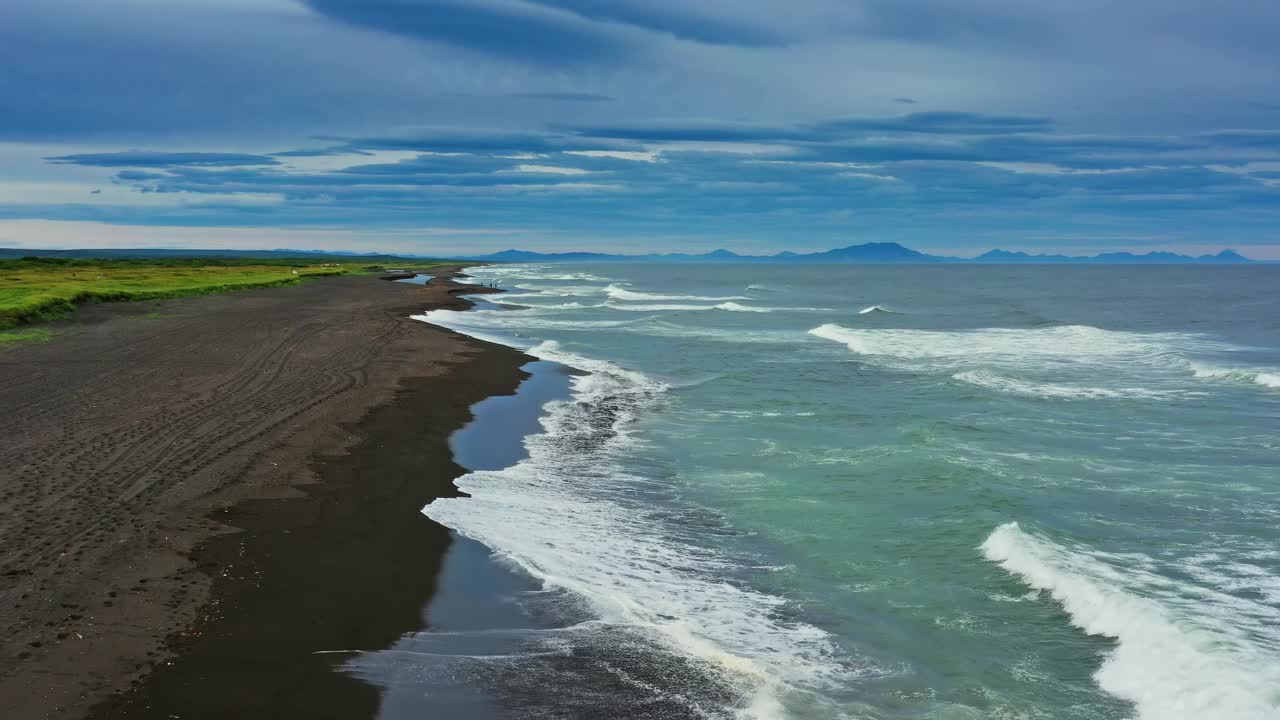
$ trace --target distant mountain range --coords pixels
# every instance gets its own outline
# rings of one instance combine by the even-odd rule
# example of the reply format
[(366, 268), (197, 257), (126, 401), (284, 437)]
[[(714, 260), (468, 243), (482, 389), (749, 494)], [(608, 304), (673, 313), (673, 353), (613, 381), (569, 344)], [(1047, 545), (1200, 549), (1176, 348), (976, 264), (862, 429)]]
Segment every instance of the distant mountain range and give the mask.
[(710, 262), (869, 264), (1091, 264), (1242, 264), (1259, 262), (1243, 256), (1233, 250), (1225, 250), (1215, 255), (1192, 256), (1160, 251), (1138, 254), (1126, 252), (1115, 252), (1089, 256), (1042, 255), (994, 249), (974, 258), (961, 258), (926, 254), (895, 243), (866, 243), (821, 252), (801, 253), (785, 251), (770, 255), (744, 255), (723, 249), (701, 254), (672, 253), (664, 254), (626, 255), (587, 252), (543, 253), (513, 249), (495, 253), (460, 258), (466, 260), (493, 262)]
[[(461, 261), (563, 263), (581, 262), (788, 263), (851, 264), (1238, 264), (1260, 263), (1229, 249), (1213, 255), (1192, 256), (1160, 251), (1141, 254), (1114, 252), (1088, 256), (1044, 255), (994, 249), (971, 259), (926, 254), (895, 243), (865, 243), (821, 252), (801, 253), (785, 251), (770, 255), (745, 255), (722, 249), (700, 254), (677, 253), (630, 255), (587, 252), (546, 253), (513, 249), (490, 254), (453, 257)], [(274, 258), (296, 257), (317, 260), (323, 257), (385, 263), (400, 263), (427, 259), (431, 256), (402, 254), (392, 255), (285, 249), (266, 250), (184, 249), (106, 249), (44, 250), (25, 248), (0, 248), (0, 258), (14, 258), (23, 256), (121, 258), (168, 257), (251, 257)]]

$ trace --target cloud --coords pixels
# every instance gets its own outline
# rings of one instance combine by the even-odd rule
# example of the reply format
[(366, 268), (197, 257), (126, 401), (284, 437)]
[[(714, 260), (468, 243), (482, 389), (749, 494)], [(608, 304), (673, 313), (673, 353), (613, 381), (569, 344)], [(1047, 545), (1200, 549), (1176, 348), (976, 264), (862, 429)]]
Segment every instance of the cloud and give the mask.
[(280, 162), (271, 156), (231, 153), (203, 152), (166, 152), (125, 151), (121, 152), (81, 154), (47, 157), (48, 162), (56, 163), (103, 167), (163, 167), (172, 166), (217, 167), (256, 165), (276, 165)]
[(940, 134), (971, 134), (975, 135), (1043, 132), (1052, 129), (1052, 124), (1047, 118), (1016, 115), (999, 115), (968, 112), (923, 112), (888, 118), (852, 118), (821, 123), (812, 127), (819, 133), (836, 134), (873, 131), (886, 132)]
[(1280, 150), (1280, 130), (1268, 129), (1264, 130), (1226, 130), (1206, 133), (1201, 136), (1210, 143), (1240, 148), (1253, 148), (1273, 150)]
[(1280, 146), (1274, 118), (1280, 99), (1273, 38), (1280, 29), (1280, 5), (1226, 0), (1217, 5), (1134, 2), (1012, 3), (1007, 0), (796, 0), (785, 5), (754, 0), (143, 0), (44, 0), (7, 6), (0, 33), (0, 97), (11, 99), (0, 116), (0, 216), (159, 225), (297, 227), (320, 224), (352, 230), (518, 225), (602, 243), (680, 237), (682, 242), (832, 245), (858, 238), (991, 246), (998, 238), (1178, 236), (1180, 242), (1264, 243), (1280, 228)]
[(629, 38), (610, 27), (602, 27), (574, 14), (557, 11), (527, 3), (498, 0), (303, 0), (306, 6), (335, 20), (398, 35), (445, 44), (528, 62), (556, 64), (612, 61), (627, 53), (632, 44)]
[(762, 125), (705, 121), (696, 123), (660, 123), (566, 126), (563, 130), (587, 137), (644, 142), (824, 142), (845, 138), (890, 134), (961, 135), (999, 135), (1044, 132), (1053, 128), (1048, 118), (1016, 115), (999, 115), (965, 112), (923, 112), (897, 116), (844, 118), (790, 126)]
[(459, 130), (447, 129), (427, 129), (411, 134), (395, 136), (344, 137), (332, 137), (328, 139), (343, 143), (343, 147), (359, 150), (411, 150), (427, 152), (554, 152), (573, 150), (641, 149), (635, 143), (613, 139), (589, 139), (545, 132), (507, 132), (495, 130)]
[(329, 157), (356, 153), (371, 154), (367, 152), (354, 149), (349, 147), (339, 146), (332, 147), (309, 149), (298, 149), (274, 152), (270, 154), (271, 157), (280, 158), (304, 158)]
[(782, 46), (787, 43), (780, 35), (766, 27), (762, 27), (743, 22), (730, 13), (715, 14), (694, 12), (699, 4), (658, 0), (531, 0), (536, 4), (561, 9), (590, 20), (619, 23), (672, 35), (678, 38), (712, 44), (745, 47), (771, 47)]
[(770, 142), (782, 140), (802, 140), (810, 135), (801, 128), (774, 127), (760, 125), (702, 122), (698, 123), (662, 123), (568, 126), (563, 129), (584, 137), (643, 142)]
[(509, 94), (509, 97), (570, 102), (610, 102), (616, 100), (613, 97), (601, 94), (581, 92), (525, 92)]

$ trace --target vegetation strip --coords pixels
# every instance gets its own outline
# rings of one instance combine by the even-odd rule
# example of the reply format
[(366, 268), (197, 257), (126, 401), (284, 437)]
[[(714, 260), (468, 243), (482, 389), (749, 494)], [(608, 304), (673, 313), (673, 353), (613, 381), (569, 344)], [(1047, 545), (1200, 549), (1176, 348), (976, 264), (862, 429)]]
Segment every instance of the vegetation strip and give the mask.
[[(385, 266), (340, 259), (298, 258), (192, 258), (86, 259), (26, 257), (15, 260), (0, 260), (0, 331), (21, 325), (56, 319), (72, 312), (77, 304), (91, 302), (140, 301), (293, 284), (312, 278), (364, 272), (384, 272)], [(0, 337), (0, 345), (36, 337), (7, 334)], [(414, 261), (413, 267), (439, 264)]]

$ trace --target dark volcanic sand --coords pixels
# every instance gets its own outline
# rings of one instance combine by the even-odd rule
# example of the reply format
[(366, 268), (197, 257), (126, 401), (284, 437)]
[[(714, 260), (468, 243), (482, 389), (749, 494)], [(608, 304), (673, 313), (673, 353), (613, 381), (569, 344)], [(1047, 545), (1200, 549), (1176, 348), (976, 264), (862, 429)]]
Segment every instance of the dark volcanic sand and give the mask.
[(457, 493), (451, 482), (462, 470), (450, 460), (448, 436), (468, 420), (470, 406), (488, 396), (513, 392), (529, 357), (407, 319), (409, 313), (457, 302), (452, 282), (412, 285), (359, 276), (315, 280), (298, 286), (151, 303), (85, 307), (48, 343), (0, 351), (0, 642), (0, 704), (6, 718), (198, 718), (371, 717), (379, 707), (376, 689), (334, 669), (346, 656), (316, 651), (382, 648), (421, 626), (421, 608), (431, 592), (450, 535), (418, 512), (430, 498)]

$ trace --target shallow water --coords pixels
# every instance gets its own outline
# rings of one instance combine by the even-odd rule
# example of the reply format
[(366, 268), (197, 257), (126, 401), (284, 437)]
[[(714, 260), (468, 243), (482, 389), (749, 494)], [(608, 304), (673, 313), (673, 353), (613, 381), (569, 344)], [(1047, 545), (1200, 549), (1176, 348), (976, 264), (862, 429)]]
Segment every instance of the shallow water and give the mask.
[(418, 274), (411, 277), (400, 278), (393, 281), (396, 282), (411, 284), (425, 285), (429, 283), (432, 278), (432, 276), (428, 274)]
[(472, 274), (510, 290), (469, 312), (433, 311), (425, 320), (529, 350), (543, 360), (584, 371), (567, 379), (573, 399), (549, 402), (523, 450), (458, 480), (470, 498), (436, 501), (427, 515), (484, 544), (539, 590), (510, 596), (526, 620), (502, 653), (505, 672), (475, 674), (510, 713), (549, 717), (1102, 718), (1259, 720), (1280, 717), (1280, 304), (1280, 267), (839, 267), (559, 265), (485, 267)]

